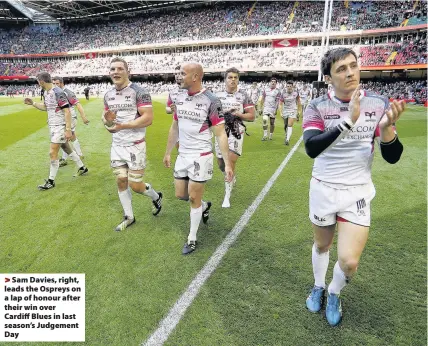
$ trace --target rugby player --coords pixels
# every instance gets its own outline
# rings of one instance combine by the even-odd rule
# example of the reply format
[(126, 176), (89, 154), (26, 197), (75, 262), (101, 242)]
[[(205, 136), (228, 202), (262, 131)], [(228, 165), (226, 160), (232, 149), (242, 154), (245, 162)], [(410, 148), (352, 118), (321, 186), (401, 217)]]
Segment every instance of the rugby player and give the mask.
[[(75, 93), (70, 89), (65, 87), (64, 82), (62, 77), (53, 77), (52, 80), (54, 85), (62, 89), (66, 95), (70, 106), (70, 110), (72, 118), (72, 122), (71, 126), (72, 136), (71, 141), (74, 149), (77, 154), (83, 159), (83, 154), (81, 150), (80, 143), (77, 137), (76, 132), (77, 120), (77, 116), (75, 108), (77, 108), (84, 124), (87, 125), (89, 121), (86, 116), (85, 112), (82, 106), (77, 98)], [(67, 165), (67, 159), (68, 155), (64, 150), (62, 156), (59, 162), (60, 167)]]
[[(255, 112), (254, 105), (247, 94), (244, 90), (238, 90), (239, 78), (239, 71), (233, 67), (226, 70), (225, 75), (225, 91), (217, 92), (216, 95), (221, 101), (223, 112), (232, 114), (226, 119), (226, 130), (228, 133), (229, 155), (229, 159), (234, 178), (232, 182), (225, 181), (225, 196), (222, 205), (223, 208), (229, 208), (231, 194), (233, 187), (236, 182), (236, 164), (238, 159), (242, 154), (243, 143), (245, 134), (245, 127), (242, 121), (254, 121), (255, 117)], [(218, 164), (221, 171), (225, 174), (225, 164), (216, 138), (215, 143), (215, 147)], [(238, 139), (233, 133), (229, 127), (236, 126)]]
[(225, 181), (232, 182), (233, 173), (229, 161), (229, 152), (227, 136), (225, 131), (223, 115), (220, 100), (211, 92), (202, 87), (203, 69), (201, 65), (196, 63), (187, 63), (181, 66), (181, 85), (187, 92), (178, 94), (176, 101), (176, 108), (169, 134), (166, 151), (163, 160), (165, 167), (171, 168), (171, 152), (178, 138), (180, 143), (178, 156), (174, 167), (175, 189), (176, 197), (181, 200), (190, 201), (190, 230), (187, 241), (184, 245), (182, 251), (183, 256), (192, 253), (197, 248), (197, 233), (201, 219), (206, 224), (208, 220), (211, 203), (203, 201), (204, 183), (211, 179), (213, 174), (212, 131), (218, 139), (219, 145), (225, 164)]
[(39, 84), (44, 91), (44, 103), (37, 103), (29, 98), (25, 98), (24, 103), (33, 106), (38, 109), (47, 112), (48, 116), (48, 124), (50, 131), (50, 171), (49, 176), (43, 185), (37, 186), (41, 190), (47, 190), (55, 187), (55, 180), (59, 167), (58, 153), (61, 148), (71, 157), (78, 167), (77, 175), (83, 175), (89, 171), (85, 166), (80, 158), (75, 151), (73, 151), (68, 142), (72, 137), (71, 126), (71, 114), (69, 108), (70, 106), (67, 97), (62, 89), (53, 85), (51, 75), (46, 72), (41, 72), (36, 77)]
[(162, 193), (154, 190), (151, 185), (144, 182), (144, 175), (146, 164), (146, 144), (145, 140), (146, 128), (152, 124), (153, 116), (151, 97), (147, 91), (129, 80), (129, 71), (127, 63), (124, 59), (116, 57), (111, 60), (110, 67), (110, 74), (114, 87), (105, 93), (104, 100), (105, 109), (101, 119), (109, 132), (113, 133), (113, 140), (111, 148), (111, 166), (116, 177), (119, 197), (124, 213), (124, 217), (114, 231), (122, 231), (136, 222), (132, 206), (132, 195), (130, 188), (135, 192), (147, 196), (152, 200), (154, 216), (158, 215), (162, 208)]
[(301, 106), (300, 99), (298, 92), (294, 90), (293, 84), (291, 81), (287, 81), (285, 90), (281, 94), (280, 103), (281, 115), (284, 121), (284, 125), (285, 135), (284, 144), (289, 146), (289, 141), (291, 137), (293, 128), (292, 128), (295, 121), (297, 117), (298, 109)]
[(272, 140), (272, 138), (275, 126), (275, 119), (277, 110), (279, 105), (281, 91), (277, 88), (277, 78), (271, 78), (269, 88), (264, 90), (261, 101), (261, 107), (263, 114), (263, 128), (264, 132), (263, 136), (262, 141), (265, 141), (269, 138), (267, 137), (268, 119), (270, 122), (270, 131), (269, 140)]
[(329, 250), (332, 244), (336, 228), (338, 235), (337, 247), (338, 259), (333, 268), (333, 278), (327, 289), (326, 319), (331, 326), (339, 324), (342, 318), (340, 294), (356, 271), (368, 237), (371, 218), (370, 205), (375, 195), (375, 190), (371, 177), (371, 168), (374, 152), (374, 140), (380, 138), (380, 149), (383, 159), (392, 164), (398, 162), (404, 149), (398, 138), (394, 125), (399, 119), (405, 108), (404, 102), (394, 101), (391, 105), (387, 98), (360, 88), (360, 72), (356, 53), (348, 48), (337, 48), (327, 51), (322, 59), (321, 66), (325, 81), (332, 86), (332, 91), (311, 101), (305, 112), (303, 122), (305, 148), (308, 155), (315, 159), (309, 193), (309, 217), (313, 225), (314, 235), (314, 243), (312, 249), (312, 261), (315, 284), (305, 303), (310, 312), (318, 312), (322, 308), (326, 287), (325, 278), (329, 262)]

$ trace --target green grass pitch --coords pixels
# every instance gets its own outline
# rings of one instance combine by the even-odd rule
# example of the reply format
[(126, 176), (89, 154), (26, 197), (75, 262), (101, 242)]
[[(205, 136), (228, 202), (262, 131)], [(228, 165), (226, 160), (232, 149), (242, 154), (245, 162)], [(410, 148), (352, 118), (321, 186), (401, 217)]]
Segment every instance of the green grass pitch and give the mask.
[[(109, 159), (111, 135), (101, 125), (102, 99), (81, 100), (91, 122), (87, 127), (79, 120), (77, 132), (89, 171), (88, 176), (73, 178), (76, 168), (72, 162), (59, 170), (54, 190), (38, 191), (37, 186), (47, 177), (49, 169), (49, 147), (46, 114), (23, 104), (21, 98), (11, 99), (0, 97), (0, 273), (86, 273), (86, 345), (138, 345), (148, 337), (257, 195), (301, 135), (301, 123), (296, 123), (289, 148), (283, 145), (282, 119), (278, 119), (273, 141), (262, 142), (261, 118), (248, 125), (249, 137), (245, 138), (243, 155), (237, 165), (237, 184), (231, 199), (232, 209), (221, 209), (224, 186), (220, 172), (216, 168), (213, 180), (207, 183), (205, 197), (213, 202), (209, 226), (201, 225), (198, 235), (200, 242), (197, 252), (186, 258), (180, 254), (189, 229), (189, 205), (174, 198), (172, 171), (163, 167), (162, 160), (171, 119), (164, 111), (164, 102), (154, 102), (155, 120), (147, 132), (148, 163), (145, 180), (164, 193), (164, 208), (158, 218), (151, 215), (151, 202), (145, 197), (133, 194), (133, 203), (137, 224), (120, 233), (112, 231), (121, 219), (122, 212)], [(358, 273), (342, 293), (344, 318), (339, 328), (330, 328), (322, 314), (310, 314), (305, 307), (305, 299), (313, 283), (311, 260), (312, 232), (308, 216), (308, 192), (312, 161), (300, 146), (238, 239), (169, 338), (168, 345), (426, 345), (427, 213), (426, 197), (427, 119), (426, 108), (410, 106), (396, 127), (405, 148), (401, 161), (394, 166), (384, 162), (377, 149), (373, 172), (377, 195), (372, 206), (372, 224), (368, 243), (362, 257)], [(331, 253), (327, 281), (331, 280), (336, 254), (335, 248)]]

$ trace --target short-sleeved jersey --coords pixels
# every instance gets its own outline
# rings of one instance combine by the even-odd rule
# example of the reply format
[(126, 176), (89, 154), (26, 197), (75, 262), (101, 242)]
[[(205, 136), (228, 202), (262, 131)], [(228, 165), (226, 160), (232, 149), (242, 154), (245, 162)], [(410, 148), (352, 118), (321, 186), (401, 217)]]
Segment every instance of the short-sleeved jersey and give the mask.
[(258, 101), (260, 96), (260, 92), (258, 88), (256, 87), (257, 88), (250, 87), (248, 90), (248, 95), (250, 99), (253, 104), (257, 104)]
[[(222, 107), (224, 113), (231, 110), (236, 110), (241, 113), (244, 113), (245, 110), (254, 107), (254, 105), (250, 99), (247, 93), (243, 90), (239, 90), (234, 93), (228, 93), (227, 91), (223, 91), (215, 93), (215, 94), (220, 100)], [(244, 133), (245, 128), (241, 124), (240, 129), (241, 134)]]
[(176, 111), (173, 118), (178, 122), (179, 134), (179, 154), (185, 156), (201, 156), (212, 152), (212, 135), (210, 127), (215, 126), (224, 122), (222, 107), (219, 98), (205, 88), (192, 96), (187, 93), (181, 93), (177, 96), (176, 103)]
[(311, 96), (311, 90), (308, 88), (304, 89), (302, 88), (299, 92), (300, 99), (302, 104), (306, 104), (310, 100)]
[(72, 118), (77, 118), (77, 114), (75, 108), (75, 104), (76, 106), (79, 102), (74, 92), (67, 88), (64, 88), (63, 90), (67, 97), (68, 101), (70, 105), (70, 110)]
[[(145, 89), (131, 82), (127, 86), (120, 90), (113, 88), (106, 92), (104, 96), (104, 102), (105, 110), (111, 110), (117, 114), (116, 121), (119, 123), (125, 123), (136, 119), (141, 116), (138, 112), (138, 108), (143, 107), (152, 107), (151, 96)], [(134, 128), (121, 130), (113, 134), (113, 144), (124, 146), (129, 146), (140, 143), (145, 140), (146, 128)]]
[(281, 91), (279, 89), (275, 88), (275, 89), (268, 88), (263, 91), (264, 102), (264, 106), (263, 111), (264, 113), (275, 114), (277, 110), (279, 104)]
[(69, 103), (66, 95), (62, 89), (56, 86), (49, 90), (50, 91), (45, 91), (44, 96), (44, 103), (46, 107), (48, 115), (48, 122), (49, 126), (61, 125), (65, 125), (65, 114), (63, 109), (69, 107)]
[(286, 113), (290, 111), (296, 111), (297, 109), (297, 100), (296, 100), (299, 95), (297, 91), (293, 91), (289, 94), (286, 89), (281, 94), (281, 102), (283, 102), (283, 112)]
[[(312, 174), (316, 179), (333, 184), (352, 185), (359, 185), (371, 182), (371, 169), (374, 152), (374, 139), (379, 136), (379, 121), (389, 108), (389, 102), (387, 98), (371, 92), (362, 91), (360, 98), (360, 116), (354, 126), (348, 134), (333, 146), (329, 147), (315, 159)], [(304, 114), (303, 127), (304, 131), (315, 129), (328, 132), (349, 117), (349, 103), (341, 101), (334, 96), (334, 91), (311, 101)]]
[(178, 95), (179, 94), (184, 92), (185, 94), (186, 90), (178, 87), (173, 89), (169, 92), (167, 103), (168, 108), (169, 107), (174, 103), (175, 103)]

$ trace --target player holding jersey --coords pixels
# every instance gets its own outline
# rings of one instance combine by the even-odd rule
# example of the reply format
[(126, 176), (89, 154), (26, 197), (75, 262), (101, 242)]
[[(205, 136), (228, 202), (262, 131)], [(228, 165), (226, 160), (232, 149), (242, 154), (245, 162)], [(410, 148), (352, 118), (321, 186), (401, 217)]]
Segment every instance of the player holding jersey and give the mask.
[(48, 112), (48, 124), (50, 132), (50, 171), (49, 178), (45, 180), (45, 184), (37, 186), (41, 190), (47, 190), (55, 187), (55, 180), (59, 167), (58, 153), (61, 147), (69, 155), (79, 168), (76, 175), (81, 175), (86, 174), (88, 170), (83, 163), (75, 151), (73, 151), (68, 142), (72, 138), (71, 115), (69, 109), (70, 105), (64, 91), (60, 88), (53, 85), (51, 75), (46, 72), (38, 73), (37, 80), (43, 91), (45, 91), (43, 104), (39, 103), (35, 103), (32, 99), (28, 98), (24, 100), (25, 104), (31, 105), (40, 110)]
[(211, 92), (202, 87), (203, 70), (201, 65), (194, 63), (188, 63), (181, 66), (182, 87), (188, 92), (179, 94), (176, 101), (176, 108), (169, 134), (167, 146), (163, 162), (168, 169), (171, 165), (171, 152), (178, 138), (180, 143), (179, 151), (174, 170), (176, 198), (186, 201), (190, 201), (190, 230), (187, 241), (182, 250), (182, 254), (186, 255), (195, 251), (197, 244), (197, 233), (201, 219), (206, 224), (208, 220), (211, 203), (203, 201), (204, 183), (212, 178), (213, 172), (212, 131), (218, 139), (219, 145), (225, 164), (225, 180), (230, 182), (232, 178), (232, 170), (228, 159), (229, 151), (221, 104), (219, 99)]
[[(66, 95), (70, 106), (70, 110), (72, 119), (71, 127), (72, 135), (71, 141), (74, 149), (79, 156), (83, 159), (83, 154), (81, 150), (80, 143), (78, 139), (76, 134), (77, 118), (77, 114), (75, 108), (78, 110), (84, 124), (87, 125), (89, 121), (86, 116), (85, 112), (82, 106), (73, 91), (65, 87), (64, 82), (62, 77), (52, 77), (53, 84), (62, 89)], [(59, 162), (60, 167), (67, 165), (67, 160), (68, 155), (64, 150), (62, 156)]]
[(300, 106), (300, 98), (298, 92), (294, 90), (293, 84), (291, 81), (287, 81), (285, 90), (281, 94), (280, 105), (281, 103), (281, 114), (284, 121), (285, 138), (284, 143), (285, 145), (289, 145), (289, 141), (291, 137), (292, 133), (293, 125), (297, 117), (298, 109)]
[(275, 120), (276, 114), (279, 104), (281, 93), (279, 89), (277, 89), (277, 82), (276, 78), (271, 78), (270, 85), (268, 89), (264, 90), (261, 101), (261, 106), (263, 114), (263, 128), (264, 132), (263, 136), (262, 141), (265, 141), (269, 138), (267, 137), (268, 119), (270, 122), (270, 131), (269, 140), (272, 140), (272, 138), (275, 126)]
[(146, 165), (146, 144), (145, 140), (146, 128), (152, 124), (153, 116), (152, 104), (150, 95), (143, 88), (129, 81), (129, 70), (126, 61), (120, 58), (113, 58), (110, 65), (110, 74), (114, 87), (105, 93), (104, 102), (105, 109), (102, 117), (102, 121), (109, 132), (113, 133), (113, 139), (111, 149), (111, 166), (116, 177), (119, 197), (124, 211), (124, 220), (114, 229), (121, 232), (136, 222), (132, 206), (132, 194), (128, 186), (136, 193), (145, 195), (151, 199), (153, 204), (153, 215), (158, 215), (162, 207), (162, 193), (154, 190), (150, 184), (144, 183), (143, 178)]
[(314, 235), (314, 244), (312, 250), (312, 261), (315, 284), (306, 302), (307, 308), (312, 312), (320, 311), (323, 303), (326, 285), (325, 278), (329, 262), (329, 249), (332, 244), (336, 227), (338, 235), (337, 249), (338, 259), (333, 270), (333, 278), (328, 287), (328, 296), (326, 310), (326, 317), (329, 324), (335, 326), (341, 321), (342, 313), (339, 295), (357, 269), (360, 257), (367, 241), (371, 219), (370, 212), (370, 204), (376, 194), (371, 177), (371, 167), (373, 158), (375, 138), (380, 138), (380, 149), (382, 156), (387, 162), (394, 164), (400, 159), (403, 149), (395, 131), (394, 125), (399, 119), (405, 107), (404, 103), (395, 101), (390, 105), (388, 99), (371, 92), (360, 90), (360, 72), (355, 52), (348, 48), (337, 48), (326, 52), (320, 64), (326, 81), (333, 86), (332, 92), (312, 100), (306, 110), (303, 123), (305, 148), (309, 156), (315, 159), (309, 193), (309, 217), (313, 225)]
[[(228, 134), (229, 152), (229, 159), (234, 178), (232, 182), (225, 181), (225, 196), (222, 205), (223, 208), (230, 208), (230, 198), (233, 187), (236, 182), (236, 164), (238, 159), (242, 154), (243, 143), (245, 134), (245, 127), (242, 121), (254, 121), (255, 115), (254, 105), (247, 94), (244, 90), (238, 90), (239, 78), (239, 71), (235, 68), (229, 68), (225, 73), (225, 91), (217, 92), (216, 95), (221, 101), (223, 112), (231, 115), (226, 119), (226, 130)], [(219, 169), (225, 174), (225, 164), (216, 138), (215, 143), (215, 147)], [(232, 133), (230, 127), (236, 127), (237, 132), (236, 136)]]

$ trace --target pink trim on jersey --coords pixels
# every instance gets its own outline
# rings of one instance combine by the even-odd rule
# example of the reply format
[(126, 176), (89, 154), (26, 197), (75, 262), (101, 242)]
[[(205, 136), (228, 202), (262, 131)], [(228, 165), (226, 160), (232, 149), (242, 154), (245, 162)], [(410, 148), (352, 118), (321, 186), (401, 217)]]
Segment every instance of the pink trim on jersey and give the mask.
[(243, 107), (245, 109), (249, 108), (254, 107), (254, 104), (244, 104)]
[(380, 137), (380, 129), (379, 125), (377, 125), (375, 131), (374, 137), (377, 138), (375, 137)]
[(152, 107), (152, 103), (144, 103), (140, 102), (138, 103), (137, 104), (137, 108), (142, 107)]
[(199, 93), (201, 93), (205, 91), (205, 88), (202, 89), (196, 92), (192, 93), (188, 92), (190, 91), (187, 92), (189, 96), (193, 96)]
[(219, 117), (219, 115), (218, 114), (214, 114), (209, 117), (211, 122), (212, 126), (215, 126), (219, 124), (224, 123), (224, 118)]
[(145, 142), (145, 138), (142, 138), (142, 139), (135, 141), (134, 144), (139, 144)]
[(177, 113), (175, 112), (174, 111), (173, 118), (175, 121), (178, 121)]
[(106, 107), (105, 105), (104, 110), (108, 111), (109, 109), (107, 105)]
[(170, 107), (173, 103), (170, 97), (170, 95), (168, 95), (167, 106)]
[(79, 100), (75, 99), (73, 99), (69, 101), (72, 106), (73, 106), (79, 103)]
[(212, 151), (208, 152), (205, 152), (200, 154), (201, 158), (203, 156), (206, 156), (212, 154)]
[(336, 219), (337, 222), (351, 222), (339, 216), (337, 216)]

